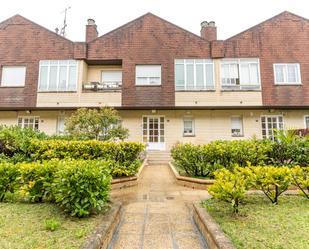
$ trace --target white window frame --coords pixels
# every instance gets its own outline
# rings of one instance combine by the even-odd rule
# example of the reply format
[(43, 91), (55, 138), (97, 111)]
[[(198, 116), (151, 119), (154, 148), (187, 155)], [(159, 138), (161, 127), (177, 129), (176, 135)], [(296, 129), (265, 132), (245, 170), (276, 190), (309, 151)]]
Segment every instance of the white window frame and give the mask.
[[(160, 86), (162, 83), (162, 65), (160, 64), (137, 64), (139, 65), (135, 65), (135, 85), (138, 86)], [(160, 76), (158, 77), (154, 77), (150, 76), (142, 77), (137, 75), (137, 68), (140, 67), (154, 67), (156, 66), (160, 68)], [(159, 81), (159, 83), (151, 83), (150, 80), (152, 78), (160, 78)], [(147, 78), (147, 80), (146, 81), (142, 83), (138, 83), (138, 78)]]
[[(242, 90), (246, 91), (251, 90), (256, 90), (260, 91), (261, 89), (261, 85), (260, 66), (260, 62), (259, 58), (224, 58), (226, 59), (221, 59), (220, 68), (220, 78), (221, 90), (225, 91), (226, 90)], [(246, 84), (242, 83), (242, 73), (240, 69), (240, 68), (242, 64), (249, 64), (249, 68), (251, 63), (252, 64), (257, 64), (258, 74), (258, 83), (256, 84)], [(238, 76), (239, 82), (237, 85), (237, 82), (228, 84), (222, 82), (222, 65), (226, 65), (226, 64), (230, 65), (231, 64), (237, 64)]]
[[(275, 85), (302, 85), (300, 68), (300, 64), (298, 63), (274, 63), (273, 65), (274, 81)], [(288, 74), (287, 76), (288, 71), (287, 69), (288, 65), (295, 65), (297, 69), (297, 74), (298, 82), (289, 82), (288, 79)], [(283, 77), (284, 78), (284, 82), (277, 82), (276, 70), (276, 66), (285, 66), (285, 69)]]
[[(25, 125), (25, 119), (30, 119), (32, 118), (34, 120), (33, 127), (27, 127), (27, 128), (31, 128), (34, 129), (39, 130), (40, 121), (40, 117), (38, 116), (18, 116), (17, 119), (17, 126), (18, 126), (22, 128), (26, 128), (23, 126)], [(36, 120), (39, 122), (37, 122), (38, 126), (37, 129), (35, 126)], [(21, 126), (20, 126), (19, 119), (22, 119)]]
[[(101, 84), (102, 84), (108, 88), (112, 88), (121, 87), (122, 83), (122, 70), (120, 69), (105, 69), (107, 70), (103, 69), (105, 70), (101, 70)], [(103, 81), (103, 74), (106, 73), (110, 73), (110, 72), (114, 73), (115, 72), (120, 72), (121, 74), (121, 79), (117, 81)]]
[(305, 129), (309, 129), (309, 126), (307, 127), (306, 119), (308, 118), (309, 120), (309, 115), (304, 115), (304, 127)]
[[(209, 59), (175, 59), (174, 64), (174, 75), (175, 87), (176, 91), (195, 91), (210, 90), (214, 90), (215, 88), (215, 68), (213, 60)], [(183, 65), (184, 67), (184, 89), (177, 89), (176, 80), (176, 65)], [(197, 86), (196, 67), (196, 65), (203, 65), (203, 72), (204, 84), (203, 88), (199, 89)], [(187, 65), (193, 65), (193, 70), (194, 78), (193, 83), (194, 81), (194, 86), (192, 90), (192, 88), (188, 88), (187, 77)], [(207, 85), (206, 76), (206, 65), (211, 65), (212, 67), (212, 85), (211, 87)], [(194, 62), (189, 62), (192, 61)]]
[[(277, 119), (277, 127), (278, 127), (279, 127), (279, 123), (280, 124), (278, 120), (280, 116), (282, 119), (282, 129), (284, 129), (284, 120), (283, 115), (277, 114), (279, 115), (261, 115), (261, 119), (260, 117), (261, 122), (261, 126), (262, 136), (263, 138), (268, 138), (269, 139), (274, 140), (274, 133), (272, 132), (273, 133), (271, 137), (270, 138), (269, 133), (268, 122), (266, 122), (265, 123), (265, 128), (266, 136), (264, 137), (263, 133), (262, 122), (263, 124), (262, 119), (264, 117), (266, 121), (267, 121), (267, 118), (272, 118), (276, 117)], [(279, 128), (276, 128), (278, 129), (279, 129)]]
[[(231, 136), (234, 137), (243, 137), (244, 135), (244, 127), (243, 120), (243, 116), (239, 115), (235, 115), (231, 116)], [(233, 133), (232, 123), (232, 119), (234, 118), (238, 118), (240, 121), (241, 126), (239, 134), (237, 134)]]
[[(184, 117), (183, 120), (183, 136), (186, 137), (190, 137), (195, 136), (195, 121), (193, 117)], [(191, 121), (192, 125), (192, 133), (186, 133), (185, 130), (185, 121)]]
[[(23, 87), (25, 86), (26, 78), (26, 73), (27, 71), (26, 66), (21, 65), (20, 67), (19, 65), (13, 66), (5, 66), (5, 65), (1, 67), (1, 82), (0, 86), (3, 87)], [(23, 71), (23, 79), (21, 83), (17, 84), (12, 82), (13, 84), (4, 81), (4, 70), (6, 69), (22, 69)]]
[[(41, 60), (39, 66), (38, 90), (38, 92), (73, 92), (77, 91), (78, 79), (78, 62), (75, 60)], [(50, 83), (50, 68), (53, 66), (57, 66), (57, 83), (56, 90), (51, 90), (49, 89)], [(66, 89), (59, 89), (59, 87), (60, 67), (64, 67), (62, 66), (67, 66), (66, 77)], [(76, 68), (75, 76), (76, 80), (74, 89), (68, 89), (69, 79), (69, 70), (70, 66), (75, 66)], [(48, 67), (47, 78), (47, 89), (40, 89), (41, 75), (41, 67)]]

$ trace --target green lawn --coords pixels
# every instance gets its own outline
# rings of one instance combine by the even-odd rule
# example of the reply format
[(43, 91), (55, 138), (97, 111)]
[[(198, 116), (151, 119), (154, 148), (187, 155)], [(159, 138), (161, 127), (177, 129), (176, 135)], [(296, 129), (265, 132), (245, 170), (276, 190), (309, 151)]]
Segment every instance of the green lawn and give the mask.
[[(98, 225), (103, 215), (101, 214), (93, 217), (81, 219), (73, 218), (68, 217), (61, 213), (59, 209), (55, 206), (50, 204), (38, 204), (16, 203), (0, 203), (0, 249), (26, 249), (41, 248), (47, 249), (51, 248), (55, 249), (78, 248), (84, 243), (87, 236), (92, 233), (93, 229)], [(48, 231), (45, 227), (45, 220), (51, 218), (60, 222), (60, 227), (55, 231)]]
[(240, 214), (236, 216), (231, 214), (231, 209), (229, 204), (212, 199), (206, 200), (202, 204), (217, 222), (225, 233), (230, 237), (236, 248), (251, 249), (309, 249), (309, 200), (299, 196), (282, 196), (279, 200), (279, 205), (273, 205), (262, 195), (251, 195), (246, 198), (246, 202), (240, 207)]

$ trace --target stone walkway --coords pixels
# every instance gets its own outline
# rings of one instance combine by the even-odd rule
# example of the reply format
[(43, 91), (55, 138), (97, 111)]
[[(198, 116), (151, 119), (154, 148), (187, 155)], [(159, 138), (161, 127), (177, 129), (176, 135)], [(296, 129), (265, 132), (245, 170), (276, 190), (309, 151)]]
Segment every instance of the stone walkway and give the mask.
[(108, 249), (198, 249), (207, 248), (206, 243), (197, 229), (192, 218), (190, 204), (209, 197), (207, 191), (199, 190), (194, 190), (176, 185), (167, 165), (146, 166), (143, 172), (142, 178), (138, 186), (117, 190), (112, 192), (112, 199), (121, 201), (124, 205), (124, 208), (120, 224)]

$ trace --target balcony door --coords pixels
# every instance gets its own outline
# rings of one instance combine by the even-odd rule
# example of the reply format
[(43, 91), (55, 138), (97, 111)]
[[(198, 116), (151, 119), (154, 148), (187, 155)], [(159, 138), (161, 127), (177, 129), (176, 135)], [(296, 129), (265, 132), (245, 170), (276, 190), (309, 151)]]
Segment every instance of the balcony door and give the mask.
[(143, 142), (147, 143), (147, 150), (165, 150), (165, 120), (163, 116), (144, 116), (143, 119)]

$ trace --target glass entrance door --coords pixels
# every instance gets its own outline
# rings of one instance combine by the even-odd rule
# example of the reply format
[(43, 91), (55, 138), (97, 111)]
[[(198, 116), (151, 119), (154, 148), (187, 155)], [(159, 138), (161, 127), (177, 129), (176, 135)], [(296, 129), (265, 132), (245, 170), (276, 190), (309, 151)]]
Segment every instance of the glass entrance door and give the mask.
[(165, 129), (164, 117), (160, 116), (146, 116), (148, 117), (143, 117), (143, 142), (147, 143), (147, 149), (150, 150), (165, 150)]

